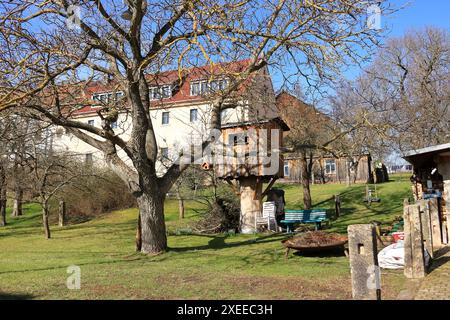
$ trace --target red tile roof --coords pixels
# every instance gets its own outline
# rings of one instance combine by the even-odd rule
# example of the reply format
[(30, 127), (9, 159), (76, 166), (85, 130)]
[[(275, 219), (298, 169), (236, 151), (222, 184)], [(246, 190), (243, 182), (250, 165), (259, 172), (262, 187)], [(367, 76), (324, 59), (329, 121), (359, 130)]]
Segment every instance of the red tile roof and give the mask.
[[(146, 77), (149, 87), (171, 84), (174, 89), (170, 98), (166, 98), (159, 100), (155, 100), (151, 102), (152, 107), (167, 107), (184, 103), (203, 102), (209, 100), (204, 96), (190, 96), (190, 86), (191, 82), (201, 80), (209, 80), (213, 78), (224, 77), (233, 78), (233, 76), (243, 71), (251, 63), (250, 59), (237, 61), (197, 67), (181, 70), (173, 70), (147, 75)], [(96, 113), (99, 109), (97, 105), (92, 101), (92, 95), (96, 93), (107, 93), (115, 91), (122, 91), (115, 85), (114, 81), (107, 83), (95, 81), (88, 83), (83, 91), (85, 96), (84, 101), (89, 100), (91, 104), (87, 104), (72, 113), (74, 115), (82, 115)], [(242, 93), (246, 86), (244, 83), (239, 89), (237, 93)]]

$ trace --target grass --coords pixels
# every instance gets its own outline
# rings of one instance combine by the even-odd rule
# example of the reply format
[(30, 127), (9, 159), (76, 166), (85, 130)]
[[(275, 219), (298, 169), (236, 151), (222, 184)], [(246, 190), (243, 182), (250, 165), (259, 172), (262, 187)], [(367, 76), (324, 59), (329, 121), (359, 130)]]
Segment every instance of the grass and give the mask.
[[(169, 251), (162, 255), (150, 257), (134, 252), (134, 239), (137, 210), (132, 209), (110, 213), (87, 222), (62, 228), (52, 225), (52, 239), (45, 241), (41, 227), (39, 208), (33, 205), (26, 207), (24, 216), (16, 218), (8, 217), (9, 225), (0, 229), (0, 298), (69, 299), (346, 299), (351, 298), (350, 276), (348, 260), (340, 254), (321, 256), (291, 256), (288, 260), (284, 260), (284, 251), (280, 242), (286, 236), (269, 234), (228, 236), (222, 235), (176, 235), (175, 231), (197, 218), (194, 210), (199, 205), (193, 202), (187, 202), (186, 220), (180, 221), (177, 216), (177, 202), (169, 199), (166, 206)], [(338, 193), (342, 194), (344, 213), (331, 227), (333, 231), (344, 232), (348, 224), (369, 222), (375, 220), (390, 224), (402, 211), (402, 199), (409, 195), (409, 183), (406, 176), (398, 176), (388, 183), (379, 186), (379, 192), (382, 202), (368, 207), (363, 203), (364, 185), (355, 185), (348, 188), (344, 185), (316, 185), (311, 187), (315, 207), (332, 208), (332, 196)], [(395, 298), (403, 284), (402, 271), (383, 271), (382, 277), (384, 298)], [(67, 268), (71, 265), (81, 266), (81, 290), (68, 290), (66, 286)], [(301, 208), (301, 188), (295, 185), (286, 185), (287, 208)]]

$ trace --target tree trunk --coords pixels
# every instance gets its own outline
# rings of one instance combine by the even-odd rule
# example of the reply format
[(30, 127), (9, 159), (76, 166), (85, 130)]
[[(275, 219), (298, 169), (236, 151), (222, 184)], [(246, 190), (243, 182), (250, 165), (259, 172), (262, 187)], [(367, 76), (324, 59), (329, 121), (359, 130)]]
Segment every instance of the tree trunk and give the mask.
[(351, 170), (350, 165), (348, 159), (346, 162), (346, 181), (347, 187), (350, 187), (351, 183)]
[(141, 252), (148, 254), (158, 254), (164, 252), (167, 248), (167, 243), (166, 230), (164, 216), (164, 202), (165, 194), (161, 194), (156, 188), (155, 190), (144, 192), (136, 198), (140, 212), (142, 241)]
[(320, 171), (320, 175), (321, 183), (324, 184), (326, 183), (325, 174), (323, 166), (323, 160), (322, 156), (319, 160)]
[(6, 191), (6, 185), (5, 183), (6, 179), (3, 173), (0, 168), (0, 179), (3, 181), (0, 181), (1, 186), (0, 195), (0, 226), (5, 226), (7, 225), (6, 216), (7, 196)]
[(7, 193), (6, 177), (5, 170), (1, 163), (0, 165), (0, 226), (6, 226), (7, 222), (6, 221), (6, 214), (7, 196), (6, 191)]
[(310, 188), (310, 176), (308, 168), (308, 164), (306, 152), (302, 152), (302, 156), (300, 158), (301, 176), (303, 191), (303, 199), (304, 209), (309, 210), (307, 209), (311, 209), (312, 205), (311, 195)]
[(21, 216), (23, 212), (22, 211), (23, 190), (19, 187), (16, 187), (15, 191), (15, 195), (13, 205), (13, 210), (11, 215), (15, 217)]
[(139, 211), (138, 217), (138, 221), (136, 233), (136, 251), (139, 252), (141, 251), (142, 247), (142, 242), (141, 217), (140, 213)]
[(185, 215), (185, 213), (184, 200), (179, 192), (178, 191), (177, 195), (179, 207), (179, 219), (184, 219)]
[(152, 167), (145, 165), (135, 170), (147, 173), (140, 177), (123, 164), (116, 155), (106, 154), (106, 158), (110, 166), (127, 184), (136, 200), (139, 210), (138, 227), (136, 233), (136, 249), (145, 254), (158, 254), (167, 250), (167, 239), (164, 215), (164, 202), (166, 194), (162, 189), (167, 190), (171, 188), (162, 188), (157, 181), (156, 173), (152, 172)]
[(256, 216), (261, 214), (262, 204), (261, 200), (262, 188), (262, 181), (257, 177), (247, 177), (239, 179), (240, 189), (240, 200), (241, 208), (240, 225), (240, 229), (241, 233), (246, 234), (251, 234), (257, 232), (257, 227), (255, 223)]
[(46, 239), (50, 239), (51, 237), (48, 218), (49, 212), (48, 205), (47, 203), (43, 203), (42, 206), (43, 224), (45, 236)]
[(62, 227), (65, 225), (66, 221), (66, 208), (64, 200), (61, 200), (59, 201), (58, 222), (59, 220), (58, 224), (61, 228)]
[(5, 226), (7, 225), (6, 216), (6, 199), (3, 199), (3, 197), (0, 201), (0, 217), (1, 215), (0, 222), (0, 226)]
[(357, 179), (358, 175), (359, 160), (355, 162), (353, 167), (354, 173), (352, 178), (353, 180), (353, 184), (356, 184)]

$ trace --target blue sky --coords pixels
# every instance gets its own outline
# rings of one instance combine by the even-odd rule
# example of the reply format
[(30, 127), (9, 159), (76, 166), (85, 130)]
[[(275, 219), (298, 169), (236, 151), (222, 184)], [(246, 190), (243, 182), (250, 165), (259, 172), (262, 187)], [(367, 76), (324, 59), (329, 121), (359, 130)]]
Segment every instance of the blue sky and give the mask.
[(450, 1), (446, 0), (403, 0), (401, 1), (397, 0), (391, 2), (395, 4), (409, 3), (410, 4), (404, 9), (385, 19), (387, 24), (392, 28), (390, 35), (393, 36), (400, 36), (409, 29), (416, 28), (420, 28), (429, 25), (450, 29)]
[[(393, 7), (401, 7), (401, 9), (393, 14), (382, 18), (382, 25), (387, 31), (385, 40), (394, 37), (400, 37), (410, 30), (415, 29), (420, 29), (429, 26), (450, 29), (450, 0), (391, 0)], [(346, 73), (349, 78), (353, 78), (359, 75), (360, 72), (359, 68), (355, 68)]]
[[(400, 37), (405, 34), (408, 30), (415, 29), (420, 29), (428, 26), (432, 26), (449, 29), (450, 30), (450, 0), (392, 0), (391, 3), (396, 7), (403, 5), (407, 6), (388, 17), (382, 17), (382, 21), (383, 28), (387, 27), (388, 30), (386, 39), (393, 37)], [(357, 77), (361, 71), (359, 67), (352, 67), (344, 73), (346, 77), (351, 79)], [(390, 160), (401, 164), (406, 163), (398, 154), (392, 154)], [(276, 73), (273, 73), (273, 80), (275, 88), (278, 89), (280, 84), (279, 77)], [(329, 88), (327, 93), (332, 93), (333, 89)], [(302, 91), (306, 91), (304, 87)]]
[[(450, 29), (450, 0), (391, 0), (392, 6), (396, 8), (402, 7), (402, 9), (395, 13), (386, 17), (382, 17), (382, 26), (388, 30), (385, 39), (392, 37), (400, 37), (409, 30), (414, 29), (419, 29), (428, 26), (432, 26)], [(352, 67), (344, 73), (347, 78), (354, 78), (359, 75), (361, 70), (357, 67)], [(281, 78), (274, 71), (272, 74), (275, 88), (278, 89), (281, 84)]]

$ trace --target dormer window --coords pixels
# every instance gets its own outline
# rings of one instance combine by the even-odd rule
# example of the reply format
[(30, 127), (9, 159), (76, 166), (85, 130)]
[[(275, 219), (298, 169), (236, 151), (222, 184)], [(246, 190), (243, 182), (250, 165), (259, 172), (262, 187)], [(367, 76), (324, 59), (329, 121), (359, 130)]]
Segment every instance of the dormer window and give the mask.
[(161, 99), (170, 98), (172, 95), (172, 89), (171, 85), (162, 85), (164, 86), (152, 87), (150, 89), (150, 100), (157, 100)]
[(93, 94), (92, 99), (93, 101), (97, 101), (103, 103), (107, 103), (111, 101), (116, 101), (123, 97), (124, 95), (125, 94), (121, 91), (116, 91), (118, 92), (97, 93)]
[(190, 90), (190, 94), (191, 96), (195, 96), (207, 94), (213, 92), (221, 91), (226, 89), (229, 83), (228, 79), (218, 79), (210, 81), (206, 80), (196, 81), (191, 82)]

